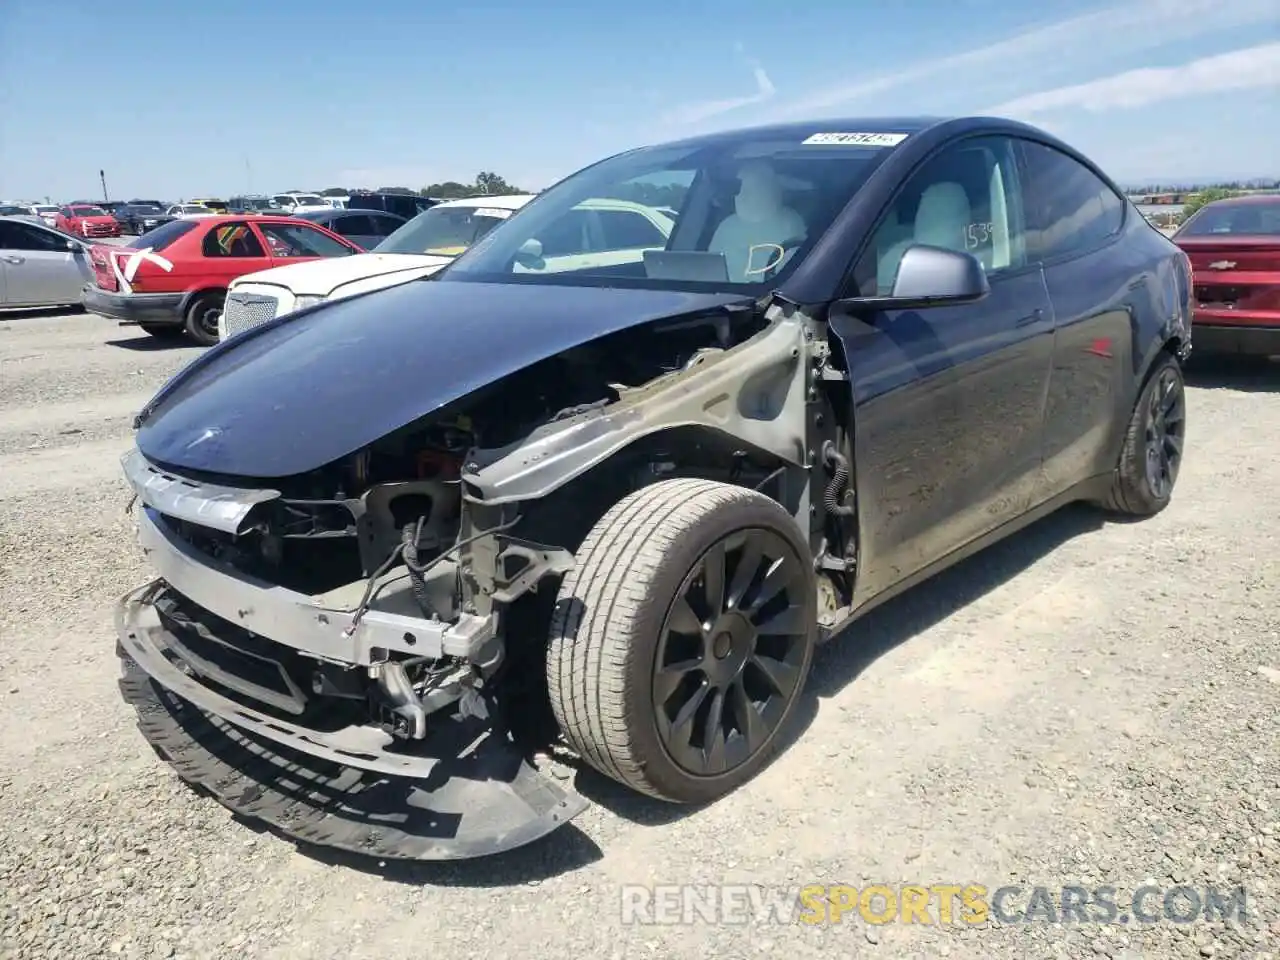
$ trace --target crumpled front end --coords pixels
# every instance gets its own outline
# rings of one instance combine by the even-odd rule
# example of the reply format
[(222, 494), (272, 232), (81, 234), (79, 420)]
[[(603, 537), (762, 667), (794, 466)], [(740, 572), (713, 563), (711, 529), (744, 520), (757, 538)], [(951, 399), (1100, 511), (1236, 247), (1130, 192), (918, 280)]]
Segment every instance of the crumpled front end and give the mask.
[[(378, 485), (350, 498), (310, 499), (289, 491), (224, 486), (168, 473), (133, 450), (122, 462), (134, 492), (139, 543), (156, 578), (121, 598), (116, 613), (123, 696), (137, 709), (142, 734), (181, 776), (243, 815), (265, 821), (295, 839), (385, 858), (435, 860), (477, 857), (510, 849), (540, 838), (577, 815), (587, 804), (564, 783), (536, 769), (512, 739), (490, 690), (505, 661), (495, 615), (460, 601), (457, 556), (431, 546), (434, 517), (457, 510), (455, 487), (433, 481)], [(409, 569), (371, 562), (403, 539), (416, 563)], [(399, 523), (398, 502), (407, 497), (419, 519), (410, 536)], [(533, 569), (544, 571), (559, 561), (554, 555), (532, 555)]]

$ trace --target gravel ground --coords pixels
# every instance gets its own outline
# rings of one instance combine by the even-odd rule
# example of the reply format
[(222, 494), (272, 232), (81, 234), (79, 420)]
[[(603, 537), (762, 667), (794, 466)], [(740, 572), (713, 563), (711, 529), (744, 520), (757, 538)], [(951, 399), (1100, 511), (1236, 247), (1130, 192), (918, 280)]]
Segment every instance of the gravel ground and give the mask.
[[(147, 576), (131, 538), (117, 459), (130, 443), (129, 416), (197, 350), (166, 345), (92, 315), (0, 317), (0, 811), (0, 952), (13, 957), (416, 958), (441, 952), (494, 956), (887, 958), (1280, 957), (1280, 608), (1279, 511), (1280, 368), (1211, 366), (1192, 377), (1189, 453), (1172, 508), (1148, 523), (1103, 525), (1088, 509), (1068, 509), (879, 610), (818, 657), (795, 743), (764, 775), (726, 800), (699, 812), (674, 811), (633, 797), (584, 772), (576, 782), (595, 803), (578, 821), (543, 842), (492, 861), (399, 869), (307, 851), (235, 820), (220, 806), (185, 789), (144, 744), (116, 690), (110, 603)], [(1247, 887), (1245, 923), (868, 925), (848, 914), (840, 924), (717, 923), (639, 925), (623, 922), (622, 885), (752, 883), (793, 892), (802, 884), (1111, 885), (1124, 894), (1144, 884)]]

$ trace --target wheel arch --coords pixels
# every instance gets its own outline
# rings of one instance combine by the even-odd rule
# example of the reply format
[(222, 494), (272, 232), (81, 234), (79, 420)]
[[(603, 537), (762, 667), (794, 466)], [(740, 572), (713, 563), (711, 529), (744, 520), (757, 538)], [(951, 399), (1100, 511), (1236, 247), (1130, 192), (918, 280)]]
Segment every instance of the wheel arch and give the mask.
[(225, 285), (204, 285), (185, 292), (179, 304), (179, 310), (184, 318), (193, 303), (201, 297), (210, 294), (218, 294), (225, 297), (229, 288)]
[[(591, 527), (619, 500), (638, 489), (655, 482), (683, 477), (711, 479), (761, 492), (783, 506), (807, 535), (809, 470), (799, 460), (783, 456), (716, 427), (695, 423), (666, 426), (633, 435), (599, 458), (558, 476), (552, 485), (518, 501), (516, 507), (524, 518), (521, 535), (574, 551)], [(464, 495), (472, 506), (483, 510), (508, 505), (510, 498), (490, 499), (482, 495), (487, 492), (464, 478)]]

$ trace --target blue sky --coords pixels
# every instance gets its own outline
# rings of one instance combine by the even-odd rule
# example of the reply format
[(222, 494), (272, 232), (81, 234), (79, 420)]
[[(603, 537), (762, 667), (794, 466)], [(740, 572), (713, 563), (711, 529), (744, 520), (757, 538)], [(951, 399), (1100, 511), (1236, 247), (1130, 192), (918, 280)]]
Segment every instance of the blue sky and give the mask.
[(1045, 0), (1022, 4), (999, 0), (818, 0), (794, 5), (762, 0), (643, 3), (384, 0), (362, 4), (248, 0), (184, 3), (173, 0), (3, 0), (0, 4), (0, 198), (99, 197), (97, 171), (105, 168), (111, 195), (168, 198), (345, 186), (421, 185), (492, 169), (521, 186), (538, 189), (592, 161), (627, 147), (718, 129), (809, 117), (909, 114), (999, 113), (1035, 122), (1084, 150), (1120, 180), (1280, 176), (1280, 5), (1274, 0)]

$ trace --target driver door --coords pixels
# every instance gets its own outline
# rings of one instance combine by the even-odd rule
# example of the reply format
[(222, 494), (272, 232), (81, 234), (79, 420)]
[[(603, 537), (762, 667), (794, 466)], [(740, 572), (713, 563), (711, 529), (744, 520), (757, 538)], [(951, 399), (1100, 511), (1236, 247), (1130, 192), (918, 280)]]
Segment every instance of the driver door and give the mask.
[(988, 137), (960, 141), (944, 148), (904, 183), (856, 266), (849, 296), (889, 295), (901, 252), (916, 242), (972, 253), (986, 268), (991, 294), (976, 303), (917, 310), (832, 314), (831, 329), (843, 346), (851, 389), (854, 456), (861, 536), (857, 604), (886, 590), (1025, 512), (1031, 506), (1041, 468), (1046, 393), (1053, 355), (1053, 314), (1042, 270), (1026, 260), (1023, 237), (1023, 207), (1013, 146), (1006, 138)]

